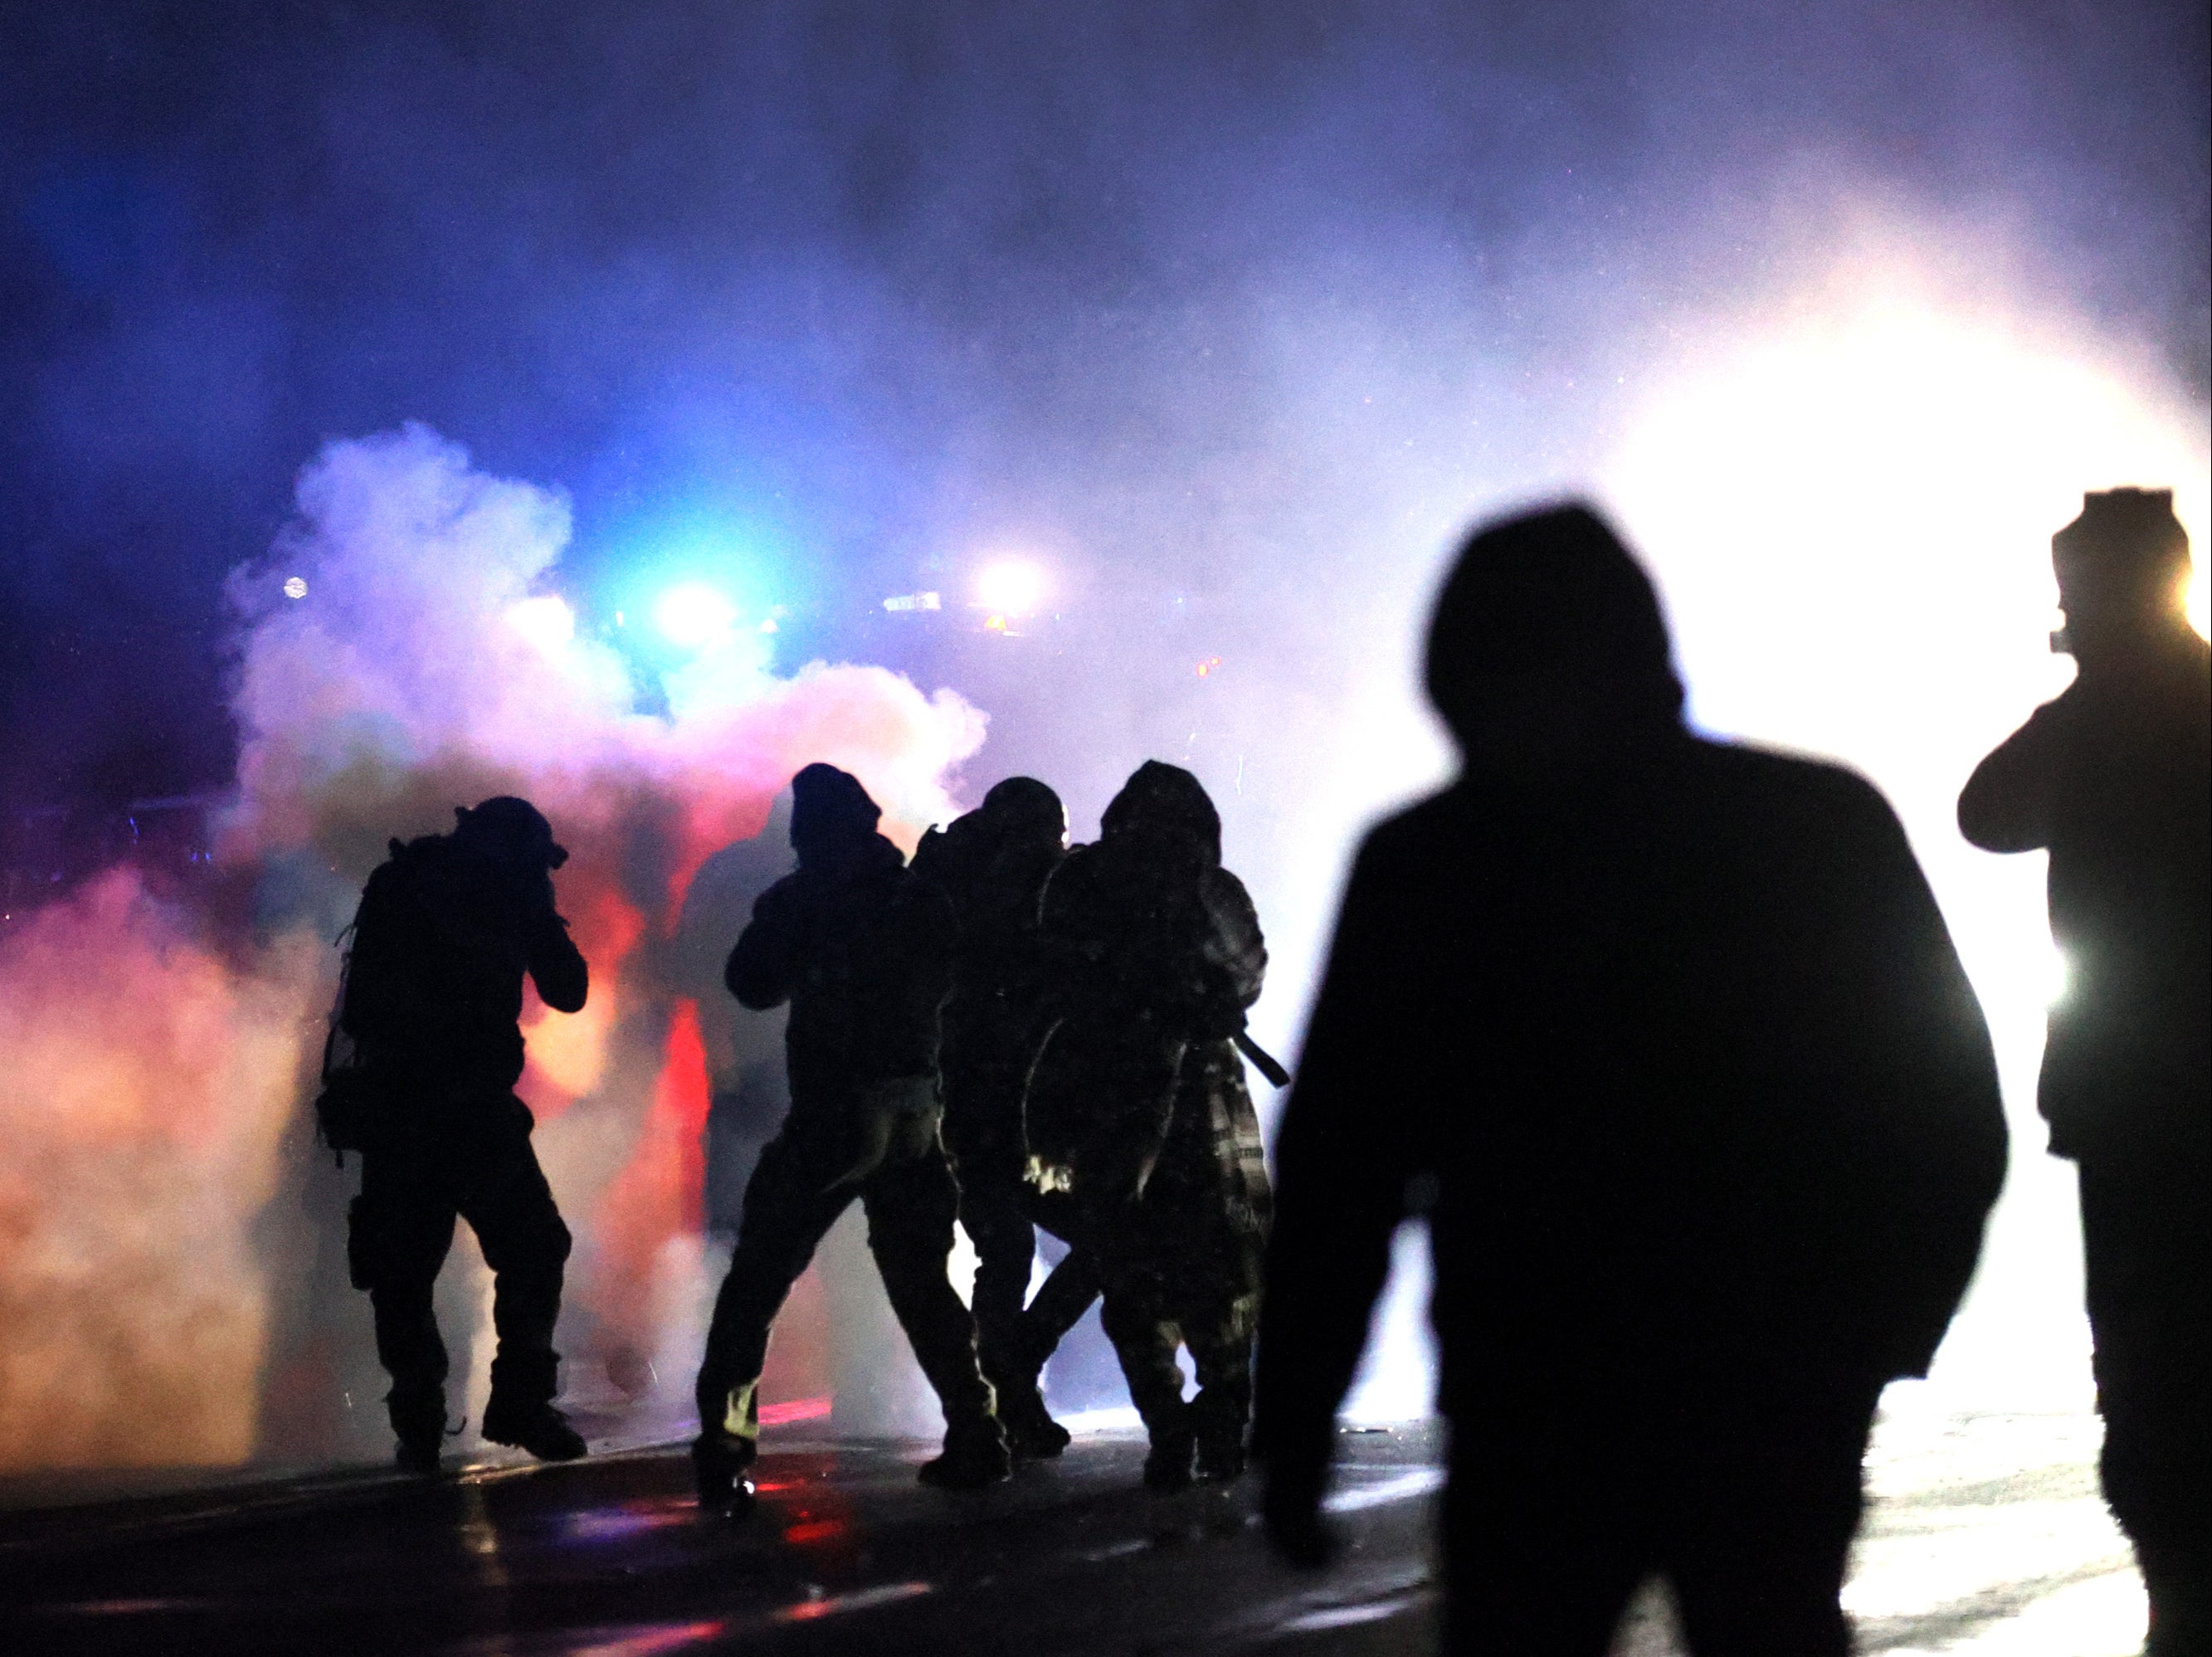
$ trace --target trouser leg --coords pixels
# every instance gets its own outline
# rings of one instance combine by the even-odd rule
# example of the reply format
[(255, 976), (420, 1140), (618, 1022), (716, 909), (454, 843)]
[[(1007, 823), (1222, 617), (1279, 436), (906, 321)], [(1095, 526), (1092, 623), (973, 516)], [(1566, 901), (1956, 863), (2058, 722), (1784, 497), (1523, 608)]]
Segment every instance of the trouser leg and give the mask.
[(1191, 1353), (1200, 1390), (1190, 1404), (1191, 1423), (1197, 1437), (1200, 1471), (1210, 1477), (1233, 1478), (1242, 1471), (1252, 1400), (1252, 1357), (1257, 1307), (1255, 1293), (1212, 1296), (1182, 1320), (1182, 1332)]
[(849, 1189), (824, 1191), (814, 1170), (786, 1138), (768, 1146), (747, 1186), (737, 1247), (715, 1302), (696, 1388), (702, 1435), (755, 1443), (759, 1431), (757, 1389), (774, 1319), (823, 1238), (855, 1194)]
[(1655, 1563), (1640, 1545), (1632, 1487), (1619, 1457), (1515, 1440), (1466, 1442), (1455, 1432), (1443, 1510), (1446, 1657), (1603, 1657), (1635, 1589)]
[(1023, 1313), (1017, 1326), (1018, 1350), (1034, 1369), (1041, 1368), (1101, 1294), (1101, 1283), (1094, 1253), (1079, 1244), (1054, 1268)]
[[(1036, 1253), (1035, 1229), (1023, 1206), (1019, 1190), (992, 1179), (963, 1184), (960, 1194), (960, 1217), (977, 1253), (977, 1266), (971, 1300), (982, 1364), (994, 1381), (1019, 1379), (1025, 1355), (1020, 1350), (1021, 1320)], [(1027, 1375), (1033, 1377), (1036, 1366), (1030, 1365)]]
[(978, 1363), (975, 1320), (951, 1286), (947, 1272), (959, 1192), (942, 1148), (933, 1144), (919, 1154), (902, 1156), (872, 1174), (863, 1188), (870, 1246), (893, 1309), (927, 1377), (939, 1397), (949, 1429), (989, 1417), (994, 1398)]
[(1157, 1442), (1164, 1435), (1188, 1435), (1188, 1410), (1183, 1397), (1184, 1380), (1175, 1357), (1182, 1338), (1164, 1296), (1143, 1277), (1116, 1273), (1104, 1292), (1101, 1322), (1114, 1347), (1136, 1410)]
[(2184, 1153), (2164, 1157), (2085, 1160), (2080, 1174), (2088, 1309), (2094, 1338), (2095, 1375), (2106, 1432), (2100, 1466), (2107, 1502), (2134, 1546), (2150, 1600), (2149, 1650), (2156, 1656), (2212, 1650), (2212, 1294), (2208, 1294), (2208, 1256), (2212, 1256), (2206, 1159)]
[(434, 1318), (434, 1284), (450, 1247), (457, 1212), (452, 1196), (434, 1171), (387, 1155), (364, 1155), (362, 1188), (349, 1211), (349, 1261), (352, 1282), (370, 1296), (379, 1360), (392, 1381), (386, 1401), (394, 1430), (404, 1440), (442, 1434), (445, 1421), (444, 1387), (449, 1360)]
[(571, 1239), (531, 1144), (526, 1140), (485, 1167), (463, 1190), (460, 1212), (474, 1230), (495, 1281), (493, 1319), (498, 1344), (491, 1369), (491, 1396), (504, 1405), (526, 1407), (550, 1403), (558, 1390), (558, 1355), (552, 1345)]
[(1736, 1411), (1676, 1466), (1662, 1470), (1659, 1535), (1689, 1644), (1702, 1657), (1757, 1657), (1784, 1653), (1808, 1657), (1846, 1657), (1851, 1648), (1850, 1626), (1838, 1602), (1863, 1506), (1862, 1464), (1879, 1387), (1869, 1382), (1863, 1393), (1816, 1411), (1795, 1399), (1779, 1414)]
[(978, 1260), (970, 1302), (976, 1326), (979, 1353), (986, 1375), (1000, 1387), (1024, 1381), (1018, 1331), (1036, 1254), (1035, 1229), (1028, 1209), (1022, 1097), (1026, 1071), (1025, 1053), (1007, 1053), (993, 1030), (960, 1027), (948, 1018), (942, 1143), (957, 1181), (958, 1218), (974, 1246)]

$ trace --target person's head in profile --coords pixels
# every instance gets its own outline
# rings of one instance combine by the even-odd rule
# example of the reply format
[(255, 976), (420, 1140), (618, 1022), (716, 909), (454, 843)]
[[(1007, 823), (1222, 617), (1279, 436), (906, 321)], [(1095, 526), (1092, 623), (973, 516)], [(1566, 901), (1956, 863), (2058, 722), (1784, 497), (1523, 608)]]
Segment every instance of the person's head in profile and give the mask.
[(1682, 687), (1674, 671), (1666, 623), (1650, 579), (1602, 519), (1583, 505), (1567, 504), (1523, 513), (1483, 526), (1467, 541), (1438, 598), (1429, 636), (1425, 674), (1427, 693), (1456, 739), (1470, 776), (1531, 786), (1566, 785), (1603, 774), (1665, 744), (1681, 731)]
[(2052, 559), (2066, 625), (2053, 644), (2072, 654), (2083, 672), (2099, 673), (2124, 665), (2189, 634), (2183, 592), (2191, 568), (2187, 534), (2172, 510), (2172, 490), (2124, 488), (2085, 494), (2081, 514), (2052, 537)]
[(495, 796), (471, 808), (455, 807), (456, 826), (451, 837), (453, 843), (526, 907), (535, 908), (554, 901), (550, 875), (567, 863), (568, 851), (555, 841), (550, 821), (530, 801), (514, 796)]

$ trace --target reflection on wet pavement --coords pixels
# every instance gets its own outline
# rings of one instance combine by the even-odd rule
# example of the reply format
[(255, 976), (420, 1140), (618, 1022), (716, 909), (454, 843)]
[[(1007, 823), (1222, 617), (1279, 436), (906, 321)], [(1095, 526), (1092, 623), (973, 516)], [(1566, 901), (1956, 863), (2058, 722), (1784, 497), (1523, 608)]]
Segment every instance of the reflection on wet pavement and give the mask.
[[(2146, 1605), (2130, 1552), (2100, 1495), (2095, 1466), (2101, 1426), (2090, 1414), (1954, 1414), (1900, 1402), (1893, 1392), (1867, 1457), (1868, 1508), (1844, 1603), (1856, 1621), (1862, 1657), (2130, 1657), (2142, 1646)], [(1638, 1608), (1615, 1647), (1616, 1657), (1671, 1657), (1680, 1649), (1663, 1596), (1653, 1593)]]
[[(465, 1657), (639, 1657), (729, 1652), (1179, 1653), (1359, 1654), (1420, 1650), (1432, 1644), (1437, 1606), (1427, 1550), (1443, 1446), (1434, 1424), (1344, 1437), (1345, 1472), (1329, 1506), (1352, 1543), (1340, 1568), (1320, 1578), (1291, 1575), (1266, 1555), (1240, 1488), (1154, 1497), (1138, 1487), (1142, 1443), (1127, 1429), (1086, 1434), (1060, 1462), (1023, 1467), (1013, 1482), (990, 1492), (949, 1496), (914, 1483), (926, 1445), (810, 1442), (797, 1423), (769, 1435), (757, 1511), (744, 1523), (702, 1519), (687, 1496), (688, 1460), (673, 1447), (606, 1456), (560, 1468), (485, 1467), (424, 1485), (368, 1474), (185, 1498), (0, 1517), (0, 1649), (46, 1652), (425, 1653)], [(1954, 1416), (1899, 1410), (1885, 1418), (1869, 1460), (1870, 1510), (1849, 1594), (1864, 1653), (2118, 1655), (2140, 1647), (2143, 1605), (2126, 1551), (2096, 1495), (2094, 1418), (2072, 1416)], [(1620, 1657), (1662, 1657), (1678, 1649), (1662, 1596), (1641, 1602), (1615, 1647)]]

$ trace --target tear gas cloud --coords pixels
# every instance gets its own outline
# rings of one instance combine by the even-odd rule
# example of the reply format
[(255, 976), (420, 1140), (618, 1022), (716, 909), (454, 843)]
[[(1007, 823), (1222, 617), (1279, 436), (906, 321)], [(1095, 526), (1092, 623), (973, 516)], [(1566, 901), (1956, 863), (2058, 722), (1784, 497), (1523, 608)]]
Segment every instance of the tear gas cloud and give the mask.
[(310, 938), (282, 934), (238, 962), (211, 949), (182, 918), (151, 899), (131, 871), (117, 870), (30, 918), (0, 951), (0, 1468), (243, 1461), (253, 1449), (267, 1320), (263, 1267), (251, 1246), (251, 1224), (283, 1181), (278, 1151), (301, 1081), (305, 1011), (319, 967)]
[[(570, 1352), (675, 1351), (696, 1265), (698, 1066), (724, 1076), (744, 1041), (683, 918), (692, 871), (765, 819), (772, 792), (802, 759), (849, 764), (908, 834), (1017, 770), (1054, 781), (1085, 835), (1118, 780), (1147, 755), (1192, 764), (1222, 804), (1229, 860), (1253, 887), (1276, 963), (1255, 1033), (1290, 1057), (1350, 844), (1365, 821), (1446, 774), (1450, 757), (1416, 693), (1419, 632), (1441, 561), (1477, 516), (1568, 491), (1607, 507), (1659, 579), (1700, 725), (1842, 756), (1875, 778), (1903, 813), (1996, 1026), (2017, 1135), (2012, 1189), (1938, 1379), (1988, 1397), (2080, 1398), (2087, 1386), (2065, 1169), (2040, 1157), (2033, 1081), (2052, 964), (2036, 859), (1983, 858), (1957, 841), (1951, 802), (1973, 762), (2057, 686), (2047, 539), (2093, 487), (2169, 484), (2202, 558), (2208, 523), (2205, 70), (2202, 7), (1976, 9), (1381, 6), (1334, 18), (1292, 8), (1075, 4), (1024, 17), (878, 6), (483, 6), (466, 28), (371, 4), (332, 33), (277, 24), (221, 45), (30, 22), (13, 72), (86, 89), (47, 129), (1, 99), (20, 305), (1, 331), (0, 446), (33, 489), (0, 501), (0, 598), (39, 630), (0, 670), (16, 711), (0, 751), (9, 780), (216, 752), (187, 782), (230, 779), (228, 735), (194, 714), (228, 638), (238, 792), (220, 925), (142, 894), (11, 934), (128, 985), (144, 961), (207, 986), (206, 1023), (242, 1053), (271, 1005), (294, 1071), (328, 1000), (331, 936), (386, 837), (444, 828), (451, 805), (507, 788), (538, 798), (575, 853), (562, 894), (602, 988), (576, 1019), (533, 1013), (528, 1090), (580, 1249)], [(310, 1405), (356, 1372), (367, 1318), (325, 1257), (337, 1182), (307, 1150), (289, 1082), (264, 1108), (222, 1095), (236, 1350), (260, 1355), (262, 1445), (331, 1443)], [(1362, 1387), (1369, 1411), (1419, 1408), (1425, 1381), (1413, 1250)], [(726, 600), (679, 666), (650, 665), (610, 627), (692, 580)], [(42, 1191), (102, 1190), (94, 1137), (50, 1101), (6, 1131), (48, 1137)], [(163, 1145), (191, 1076), (149, 1031), (133, 1121)], [(68, 1051), (37, 1001), (11, 1014), (4, 1055)], [(287, 510), (282, 482), (319, 450), (281, 544), (229, 580)], [(981, 603), (1036, 612), (987, 633)], [(789, 1353), (817, 1381), (842, 1362)]]
[[(738, 640), (730, 659), (697, 659), (669, 689), (670, 715), (639, 715), (625, 666), (607, 646), (543, 623), (569, 515), (557, 493), (474, 472), (461, 450), (420, 428), (331, 446), (300, 479), (300, 513), (268, 566), (234, 578), (244, 626), (235, 706), (242, 739), (237, 793), (217, 855), (253, 893), (247, 939), (208, 943), (208, 920), (156, 902), (124, 871), (36, 913), (0, 952), (7, 1256), (0, 1260), (0, 1466), (243, 1460), (257, 1447), (264, 1366), (280, 1397), (333, 1377), (280, 1371), (301, 1355), (271, 1341), (272, 1308), (316, 1321), (336, 1308), (301, 1307), (296, 1260), (255, 1259), (253, 1232), (265, 1209), (303, 1201), (296, 1159), (337, 956), (330, 946), (387, 839), (450, 828), (452, 804), (511, 791), (538, 801), (573, 852), (559, 888), (595, 977), (586, 1011), (568, 1018), (533, 1004), (524, 1094), (538, 1114), (540, 1155), (580, 1235), (574, 1294), (588, 1364), (696, 1337), (702, 1132), (709, 1096), (696, 983), (666, 964), (690, 881), (710, 852), (759, 833), (790, 773), (816, 757), (853, 769), (886, 808), (886, 831), (908, 843), (951, 811), (945, 776), (982, 740), (982, 717), (949, 691), (931, 699), (880, 668), (817, 668), (781, 681)], [(314, 1400), (297, 1400), (286, 1448), (297, 1455), (340, 1448), (313, 1432)]]

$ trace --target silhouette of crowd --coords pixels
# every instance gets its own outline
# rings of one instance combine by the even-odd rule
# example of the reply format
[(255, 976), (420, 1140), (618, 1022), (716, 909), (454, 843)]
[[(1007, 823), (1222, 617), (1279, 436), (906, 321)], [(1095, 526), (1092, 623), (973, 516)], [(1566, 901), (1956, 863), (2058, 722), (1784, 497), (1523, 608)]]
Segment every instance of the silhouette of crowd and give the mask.
[[(726, 961), (727, 990), (747, 1010), (787, 1009), (788, 1107), (747, 1183), (697, 1381), (696, 1486), (706, 1508), (745, 1511), (771, 1326), (826, 1232), (855, 1200), (890, 1302), (944, 1411), (946, 1436), (923, 1482), (974, 1490), (1069, 1443), (1039, 1388), (1045, 1361), (1094, 1300), (1151, 1442), (1143, 1481), (1162, 1491), (1261, 1466), (1267, 1533), (1297, 1564), (1326, 1564), (1331, 1449), (1400, 1223), (1418, 1211), (1431, 1235), (1449, 1476), (1442, 1518), (1449, 1651), (1601, 1654), (1638, 1587), (1663, 1576), (1698, 1653), (1845, 1653), (1840, 1592), (1862, 1507), (1861, 1466), (1882, 1388), (1926, 1371), (1972, 1273), (2007, 1164), (2007, 1133), (1986, 1024), (1929, 886), (1890, 805), (1850, 769), (1692, 732), (1654, 587), (1602, 519), (1572, 504), (1492, 524), (1467, 541), (1436, 604), (1425, 677), (1462, 759), (1452, 784), (1375, 828), (1358, 851), (1269, 1171), (1245, 1065), (1282, 1077), (1244, 1030), (1267, 960), (1252, 899), (1224, 865), (1220, 816), (1190, 771), (1147, 761), (1073, 850), (1053, 789), (1012, 777), (905, 859), (857, 778), (823, 763), (793, 778), (787, 823), (796, 867), (763, 891)], [(1980, 764), (1959, 800), (1962, 832), (1990, 852), (2048, 851), (2051, 925), (2072, 977), (2053, 1014), (2040, 1090), (2053, 1152), (2078, 1165), (2107, 1496), (2143, 1567), (2154, 1654), (2207, 1649), (2209, 966), (2207, 653), (2178, 603), (2189, 549), (2163, 492), (2099, 493), (2052, 542), (2075, 681)], [(498, 1345), (485, 1435), (557, 1460), (585, 1448), (557, 1407), (553, 1332), (568, 1238), (531, 1149), (517, 1016), (526, 974), (556, 1009), (584, 1005), (588, 974), (553, 904), (562, 849), (534, 807), (505, 797), (460, 812), (453, 833), (394, 846), (363, 893), (319, 1102), (329, 1143), (362, 1153), (350, 1259), (372, 1304), (401, 1463), (433, 1470), (446, 1429), (445, 1368), (429, 1293), (459, 1217), (475, 1228), (495, 1277)], [(957, 1221), (978, 1259), (968, 1302), (947, 1275)], [(1069, 1249), (1031, 1296), (1040, 1226)]]

